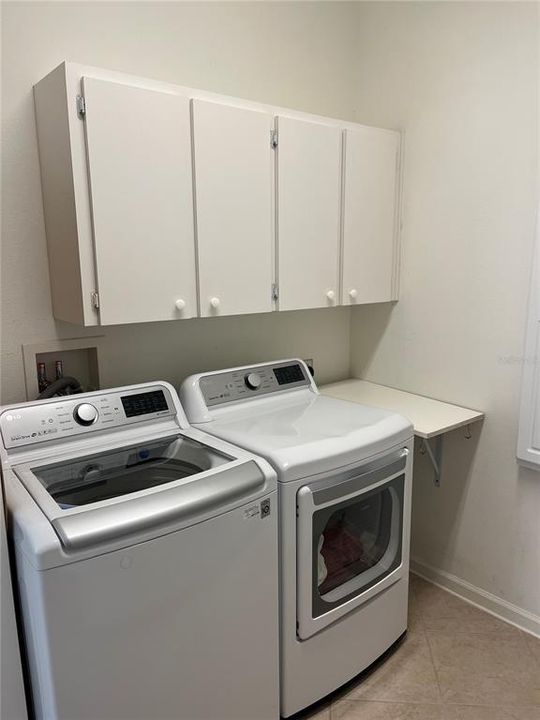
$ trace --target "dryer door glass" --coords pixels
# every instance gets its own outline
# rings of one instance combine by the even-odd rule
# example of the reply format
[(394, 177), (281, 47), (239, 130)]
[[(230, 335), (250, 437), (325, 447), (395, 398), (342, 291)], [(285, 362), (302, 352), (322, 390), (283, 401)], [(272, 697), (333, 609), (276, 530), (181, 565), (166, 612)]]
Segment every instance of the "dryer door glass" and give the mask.
[(401, 543), (403, 528), (403, 509), (404, 475), (399, 475), (388, 482), (343, 501), (330, 504), (313, 513), (313, 575), (313, 616), (316, 617), (362, 593), (396, 569), (401, 563)]
[(68, 461), (32, 468), (33, 473), (60, 507), (66, 509), (101, 501), (184, 479), (230, 461), (230, 457), (191, 439), (181, 436), (175, 436), (134, 446), (125, 447)]

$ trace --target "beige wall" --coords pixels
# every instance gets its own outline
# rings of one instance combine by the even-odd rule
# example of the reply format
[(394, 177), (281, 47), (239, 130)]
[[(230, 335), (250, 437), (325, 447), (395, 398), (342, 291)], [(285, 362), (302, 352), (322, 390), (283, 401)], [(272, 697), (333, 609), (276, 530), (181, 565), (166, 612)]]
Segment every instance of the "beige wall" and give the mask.
[[(354, 8), (344, 3), (255, 3), (35, 2), (7, 3), (2, 5), (3, 200), (2, 235), (2, 402), (25, 400), (21, 345), (61, 337), (76, 337), (86, 334), (79, 328), (52, 320), (32, 94), (32, 85), (65, 59), (322, 114), (353, 119)], [(101, 381), (106, 386), (161, 377), (176, 383), (192, 371), (295, 355), (315, 357), (319, 380), (326, 381), (349, 375), (349, 312), (346, 308), (306, 312), (162, 323), (105, 329), (101, 361)]]
[(378, 382), (486, 411), (485, 426), (473, 428), (473, 439), (467, 441), (459, 430), (445, 440), (442, 487), (434, 488), (427, 457), (416, 456), (412, 553), (418, 560), (452, 574), (527, 611), (540, 615), (540, 473), (518, 468), (515, 459), (521, 362), (537, 194), (538, 5), (531, 3), (382, 3), (361, 3), (359, 39), (358, 118), (367, 123), (402, 126), (406, 132), (406, 150), (403, 249), (400, 302), (393, 307), (356, 308), (352, 316), (352, 369), (355, 374)]

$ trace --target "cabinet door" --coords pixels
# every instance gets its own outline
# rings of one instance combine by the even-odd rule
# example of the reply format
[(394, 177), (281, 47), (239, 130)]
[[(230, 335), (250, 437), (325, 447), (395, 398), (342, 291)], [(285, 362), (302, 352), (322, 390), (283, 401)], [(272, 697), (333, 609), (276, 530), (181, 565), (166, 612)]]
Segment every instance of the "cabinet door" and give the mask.
[(345, 160), (342, 304), (372, 303), (395, 300), (393, 282), (396, 246), (397, 184), (398, 171), (399, 133), (370, 128), (360, 128), (345, 131)]
[(341, 157), (341, 130), (336, 127), (305, 120), (278, 117), (279, 140), (278, 149), (278, 273), (280, 310), (332, 306), (338, 302), (338, 272), (340, 217)]
[(204, 316), (264, 312), (272, 310), (271, 286), (273, 281), (273, 153), (270, 143), (274, 117), (267, 113), (201, 100), (193, 100), (193, 120), (195, 167), (195, 184), (199, 273), (200, 314)]
[(109, 324), (167, 320), (196, 315), (196, 277), (195, 273), (189, 99), (180, 96), (102, 80), (83, 78), (83, 87), (86, 104), (86, 138), (101, 324)]

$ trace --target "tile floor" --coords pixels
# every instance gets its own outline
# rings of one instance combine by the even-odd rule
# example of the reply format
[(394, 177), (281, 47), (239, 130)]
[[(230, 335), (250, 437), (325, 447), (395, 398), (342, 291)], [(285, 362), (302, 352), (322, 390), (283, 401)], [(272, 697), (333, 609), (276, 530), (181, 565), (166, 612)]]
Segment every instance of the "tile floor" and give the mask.
[(385, 660), (366, 676), (335, 694), (330, 702), (303, 716), (301, 720), (540, 720), (540, 640), (524, 633), (510, 625), (462, 601), (453, 595), (411, 574), (408, 634), (398, 647)]

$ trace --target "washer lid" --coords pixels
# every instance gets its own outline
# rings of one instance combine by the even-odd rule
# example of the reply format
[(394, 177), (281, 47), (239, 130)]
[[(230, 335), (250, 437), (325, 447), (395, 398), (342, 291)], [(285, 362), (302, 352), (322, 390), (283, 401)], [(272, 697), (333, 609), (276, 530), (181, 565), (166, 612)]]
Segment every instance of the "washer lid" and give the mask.
[(116, 447), (82, 456), (77, 455), (54, 461), (39, 461), (14, 466), (13, 470), (46, 516), (67, 550), (77, 550), (172, 523), (184, 526), (224, 511), (268, 489), (267, 479), (255, 460), (247, 458), (240, 459), (178, 432), (175, 436), (162, 437), (132, 445)]
[(200, 429), (263, 456), (272, 463), (279, 473), (279, 480), (284, 482), (331, 470), (363, 459), (407, 440), (413, 435), (413, 428), (409, 420), (397, 414), (377, 408), (306, 392), (297, 392), (290, 395), (265, 399), (228, 408), (214, 415), (212, 421), (199, 425)]

